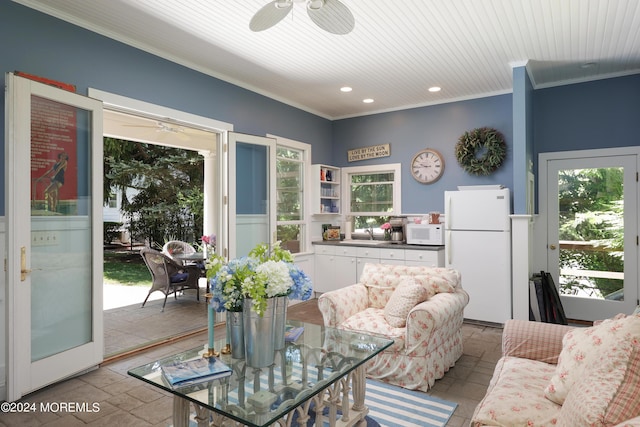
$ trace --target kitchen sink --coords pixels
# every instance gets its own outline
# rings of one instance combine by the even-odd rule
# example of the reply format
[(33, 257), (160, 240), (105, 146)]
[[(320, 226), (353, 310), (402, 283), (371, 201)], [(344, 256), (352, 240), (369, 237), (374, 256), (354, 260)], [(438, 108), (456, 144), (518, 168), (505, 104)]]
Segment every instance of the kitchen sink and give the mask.
[(380, 240), (360, 240), (357, 239), (353, 240), (346, 240), (340, 241), (341, 244), (362, 245), (374, 245), (372, 246), (379, 245), (389, 243), (388, 241)]

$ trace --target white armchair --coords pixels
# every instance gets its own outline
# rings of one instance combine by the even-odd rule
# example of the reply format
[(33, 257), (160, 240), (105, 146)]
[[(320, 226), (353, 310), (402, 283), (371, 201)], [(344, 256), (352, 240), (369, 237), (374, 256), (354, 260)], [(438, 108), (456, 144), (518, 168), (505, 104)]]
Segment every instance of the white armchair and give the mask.
[(394, 344), (367, 364), (367, 376), (409, 389), (426, 391), (453, 366), (463, 352), (462, 327), (464, 307), (468, 304), (469, 296), (462, 288), (460, 273), (452, 269), (415, 266), (376, 264), (365, 264), (360, 283), (322, 294), (318, 304), (326, 326), (385, 336), (394, 340)]

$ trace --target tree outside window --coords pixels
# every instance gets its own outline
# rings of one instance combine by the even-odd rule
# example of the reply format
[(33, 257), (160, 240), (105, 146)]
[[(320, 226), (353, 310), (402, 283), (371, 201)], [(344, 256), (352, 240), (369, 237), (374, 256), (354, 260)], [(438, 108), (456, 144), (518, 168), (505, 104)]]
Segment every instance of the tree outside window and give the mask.
[[(624, 272), (624, 255), (623, 168), (573, 169), (559, 171), (559, 186), (560, 264), (561, 272), (559, 289), (561, 294), (611, 299), (623, 299), (623, 280), (607, 277), (599, 277), (588, 272)], [(562, 274), (563, 270), (572, 274)]]
[(153, 247), (161, 247), (163, 243), (169, 240), (181, 240), (191, 243), (199, 243), (203, 225), (203, 199), (204, 161), (197, 152), (181, 149), (105, 137), (104, 142), (104, 186), (105, 204), (109, 203), (109, 195), (118, 191), (122, 197), (121, 210), (127, 220), (127, 228), (134, 241), (144, 241)]
[(276, 151), (276, 159), (277, 179), (276, 183), (277, 213), (277, 240), (281, 241), (281, 246), (296, 254), (303, 249), (302, 245), (305, 228), (304, 221), (304, 200), (305, 150), (278, 144)]
[(383, 235), (383, 230), (379, 227), (389, 220), (390, 216), (398, 214), (400, 210), (399, 182), (400, 176), (400, 164), (353, 168), (344, 168), (343, 173), (349, 178), (343, 181), (348, 183), (349, 210), (348, 215), (351, 219), (353, 232), (364, 232), (371, 229), (375, 235)]

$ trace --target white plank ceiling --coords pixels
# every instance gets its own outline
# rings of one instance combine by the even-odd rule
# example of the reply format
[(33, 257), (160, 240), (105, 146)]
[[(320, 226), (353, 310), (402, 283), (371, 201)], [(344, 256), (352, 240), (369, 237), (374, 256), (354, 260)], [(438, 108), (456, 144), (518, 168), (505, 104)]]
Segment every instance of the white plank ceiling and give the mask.
[[(248, 28), (251, 17), (270, 0), (13, 0), (25, 5), (202, 72), (330, 119), (336, 119), (512, 92), (512, 67), (526, 64), (536, 88), (640, 73), (640, 0), (341, 0), (355, 16), (355, 29), (347, 35), (335, 35), (322, 30), (309, 19), (304, 3), (296, 1), (290, 14), (273, 28), (254, 33)], [(343, 94), (339, 89), (346, 84), (354, 90)], [(433, 94), (427, 90), (437, 85), (443, 89)], [(364, 104), (363, 98), (372, 98), (374, 103)]]

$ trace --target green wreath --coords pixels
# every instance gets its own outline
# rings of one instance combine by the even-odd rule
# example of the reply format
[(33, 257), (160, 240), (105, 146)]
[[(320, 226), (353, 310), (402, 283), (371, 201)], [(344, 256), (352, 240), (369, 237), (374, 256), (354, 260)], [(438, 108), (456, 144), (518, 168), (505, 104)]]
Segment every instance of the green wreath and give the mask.
[(498, 131), (492, 128), (484, 127), (475, 129), (469, 132), (465, 132), (459, 139), (455, 147), (455, 154), (458, 162), (467, 173), (478, 175), (489, 175), (499, 168), (502, 164), (506, 156), (507, 148), (503, 135)]

